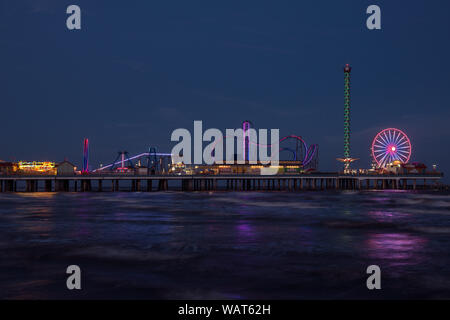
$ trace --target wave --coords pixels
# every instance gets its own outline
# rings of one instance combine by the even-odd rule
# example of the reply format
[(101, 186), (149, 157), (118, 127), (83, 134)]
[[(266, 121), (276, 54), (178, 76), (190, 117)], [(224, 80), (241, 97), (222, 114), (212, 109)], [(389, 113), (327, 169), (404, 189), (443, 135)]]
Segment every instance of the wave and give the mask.
[(371, 221), (367, 222), (363, 221), (340, 220), (336, 221), (330, 221), (321, 223), (327, 227), (335, 228), (356, 229), (373, 229), (394, 228), (399, 228), (399, 226), (395, 224), (387, 222), (379, 222)]
[(429, 227), (423, 226), (425, 227), (411, 227), (408, 229), (415, 231), (424, 233), (435, 234), (450, 234), (450, 227), (435, 227), (433, 226)]
[(84, 257), (112, 260), (123, 261), (153, 261), (187, 259), (196, 257), (196, 254), (190, 254), (175, 251), (171, 253), (152, 251), (154, 250), (141, 250), (130, 248), (122, 248), (99, 246), (95, 246), (76, 250), (75, 250), (66, 254), (67, 256)]
[(271, 207), (283, 208), (306, 209), (319, 209), (326, 208), (322, 205), (305, 202), (297, 202), (291, 201), (287, 202), (275, 201), (249, 201), (245, 199), (227, 198), (215, 198), (214, 201), (224, 202), (243, 205), (249, 206), (260, 207), (266, 207), (270, 208)]

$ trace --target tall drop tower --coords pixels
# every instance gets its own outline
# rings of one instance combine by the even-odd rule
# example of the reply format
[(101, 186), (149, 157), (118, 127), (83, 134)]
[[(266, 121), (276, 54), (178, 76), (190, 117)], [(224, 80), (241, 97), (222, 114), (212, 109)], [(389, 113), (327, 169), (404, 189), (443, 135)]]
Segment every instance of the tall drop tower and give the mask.
[(337, 160), (344, 163), (344, 171), (348, 171), (350, 168), (350, 163), (359, 159), (351, 158), (350, 153), (350, 136), (351, 132), (350, 127), (350, 100), (351, 102), (350, 95), (351, 84), (350, 82), (351, 78), (350, 74), (352, 69), (350, 65), (346, 64), (344, 67), (344, 158), (338, 158)]
[[(344, 158), (350, 158), (350, 80), (351, 68), (348, 63), (344, 68), (344, 106)], [(349, 161), (346, 165), (346, 170), (350, 163)]]

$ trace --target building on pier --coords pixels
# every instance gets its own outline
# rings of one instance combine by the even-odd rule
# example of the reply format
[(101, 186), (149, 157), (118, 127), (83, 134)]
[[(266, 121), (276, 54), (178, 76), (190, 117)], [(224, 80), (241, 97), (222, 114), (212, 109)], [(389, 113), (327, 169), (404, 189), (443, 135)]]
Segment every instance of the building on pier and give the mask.
[(264, 171), (270, 170), (273, 173), (275, 168), (277, 174), (299, 174), (312, 172), (312, 170), (306, 170), (301, 161), (279, 161), (278, 166), (265, 165), (258, 163), (254, 164), (246, 163), (223, 164), (203, 165), (185, 165), (179, 162), (172, 165), (169, 170), (169, 174), (190, 175), (260, 175), (264, 175)]
[(2, 161), (0, 159), (0, 175), (12, 175), (16, 173), (18, 169), (18, 167), (17, 163)]
[(41, 174), (48, 175), (56, 175), (56, 166), (55, 162), (45, 161), (21, 161), (17, 163), (18, 167), (17, 174), (29, 175)]
[(57, 172), (57, 175), (74, 175), (76, 171), (76, 166), (70, 162), (66, 160), (62, 162), (57, 164), (56, 168)]
[(424, 164), (419, 162), (405, 163), (401, 163), (401, 161), (392, 161), (394, 162), (390, 163), (380, 170), (380, 173), (397, 174), (423, 174), (427, 173), (427, 166)]

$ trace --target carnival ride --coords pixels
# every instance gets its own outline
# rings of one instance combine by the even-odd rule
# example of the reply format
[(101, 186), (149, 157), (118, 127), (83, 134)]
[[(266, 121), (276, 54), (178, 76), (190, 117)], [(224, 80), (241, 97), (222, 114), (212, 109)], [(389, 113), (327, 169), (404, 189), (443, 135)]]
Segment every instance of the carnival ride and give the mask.
[[(313, 144), (308, 146), (303, 138), (300, 136), (292, 134), (281, 138), (277, 144), (263, 144), (252, 141), (248, 131), (254, 126), (250, 120), (245, 120), (242, 124), (242, 131), (243, 135), (242, 140), (243, 145), (242, 148), (242, 158), (247, 162), (249, 161), (250, 145), (254, 145), (258, 147), (269, 148), (278, 147), (280, 152), (280, 160), (300, 161), (302, 165), (305, 169), (317, 169), (319, 160), (318, 153), (318, 144)], [(281, 156), (287, 152), (291, 155), (290, 159), (285, 159)], [(223, 139), (230, 138), (234, 139), (236, 136), (228, 136), (224, 135)], [(218, 143), (223, 141), (214, 141)]]
[(118, 155), (114, 161), (110, 164), (101, 167), (92, 171), (94, 173), (98, 173), (110, 171), (126, 172), (130, 169), (134, 167), (133, 161), (137, 161), (142, 162), (139, 160), (147, 160), (147, 168), (149, 173), (155, 173), (159, 170), (161, 170), (168, 164), (170, 160), (172, 155), (169, 153), (160, 153), (156, 152), (156, 148), (150, 148), (149, 152), (143, 153), (130, 157), (128, 156), (128, 152), (124, 151), (118, 152)]
[(349, 171), (351, 163), (360, 159), (356, 158), (352, 158), (350, 154), (351, 149), (350, 138), (351, 134), (350, 125), (351, 96), (350, 92), (351, 86), (351, 72), (352, 68), (348, 63), (344, 67), (344, 128), (344, 158), (338, 158), (336, 159), (344, 164), (344, 172)]
[(387, 128), (378, 133), (373, 140), (372, 144), (371, 149), (372, 156), (374, 160), (379, 168), (385, 168), (389, 164), (395, 161), (399, 161), (404, 164), (409, 162), (411, 156), (412, 148), (410, 140), (406, 134), (402, 131), (398, 129), (394, 128)]
[[(265, 148), (269, 148), (278, 147), (281, 155), (290, 154), (290, 159), (283, 159), (280, 155), (280, 160), (300, 161), (303, 169), (317, 169), (318, 165), (318, 144), (313, 144), (308, 146), (302, 137), (295, 135), (289, 135), (280, 139), (278, 144), (262, 144), (251, 141), (248, 132), (253, 126), (251, 122), (247, 120), (243, 122), (243, 137), (242, 156), (247, 162), (249, 158), (249, 150), (250, 144)], [(165, 171), (172, 160), (172, 153), (163, 153), (157, 152), (157, 147), (150, 147), (148, 152), (140, 154), (130, 157), (126, 151), (119, 151), (117, 156), (113, 162), (92, 171), (94, 173), (98, 173), (111, 171), (118, 172), (127, 172), (136, 167), (147, 168), (149, 174), (153, 174)], [(85, 138), (84, 143), (83, 170), (88, 168), (88, 142)], [(142, 163), (146, 163), (146, 166), (142, 166)], [(223, 139), (228, 138), (225, 135)], [(221, 141), (215, 141), (216, 144)], [(133, 164), (134, 160), (137, 164)]]

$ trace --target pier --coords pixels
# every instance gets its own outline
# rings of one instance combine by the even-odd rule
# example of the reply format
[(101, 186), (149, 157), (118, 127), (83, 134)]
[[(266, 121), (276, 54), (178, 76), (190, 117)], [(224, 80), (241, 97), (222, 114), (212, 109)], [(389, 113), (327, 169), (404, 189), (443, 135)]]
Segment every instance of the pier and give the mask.
[(122, 191), (141, 192), (164, 191), (281, 191), (358, 190), (407, 190), (438, 189), (443, 187), (440, 183), (443, 174), (373, 175), (351, 175), (335, 173), (318, 173), (314, 174), (276, 175), (271, 176), (253, 175), (125, 175), (127, 174), (52, 176), (39, 175), (33, 176), (0, 176), (0, 192), (115, 192)]

